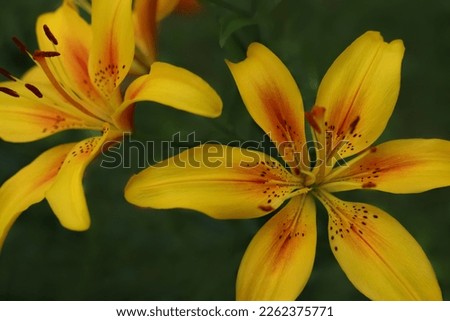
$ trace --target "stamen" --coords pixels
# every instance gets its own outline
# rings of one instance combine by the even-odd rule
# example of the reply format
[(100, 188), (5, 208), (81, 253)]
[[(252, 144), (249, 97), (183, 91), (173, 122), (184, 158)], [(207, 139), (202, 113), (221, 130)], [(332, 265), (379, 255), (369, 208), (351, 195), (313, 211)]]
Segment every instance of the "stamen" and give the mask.
[(5, 69), (0, 67), (0, 74), (1, 74), (5, 77), (9, 79), (9, 80), (16, 81), (16, 79)]
[(50, 58), (60, 56), (60, 53), (56, 51), (45, 51), (37, 50), (32, 54), (33, 59), (42, 58)]
[(320, 135), (321, 131), (320, 127), (314, 118), (314, 116), (312, 112), (305, 112), (305, 117), (308, 122), (313, 129), (318, 133), (319, 133)]
[(15, 91), (9, 88), (4, 87), (0, 87), (0, 92), (2, 92), (13, 97), (20, 97), (20, 95)]
[(50, 32), (50, 28), (45, 24), (44, 23), (43, 27), (45, 34), (50, 41), (55, 45), (58, 45), (58, 41), (51, 31)]
[(28, 50), (24, 43), (20, 41), (17, 37), (12, 37), (12, 40), (22, 53), (28, 54)]
[(316, 176), (310, 171), (301, 170), (301, 174), (305, 175), (306, 177), (305, 184), (306, 186), (310, 186), (315, 183), (316, 179)]
[(311, 112), (305, 112), (305, 116), (308, 122), (313, 129), (319, 134), (321, 134), (321, 129), (316, 119), (317, 118), (321, 119), (323, 122), (323, 117), (325, 112), (325, 108), (320, 106), (315, 105), (311, 110)]
[(25, 86), (28, 90), (32, 92), (33, 94), (39, 98), (42, 98), (43, 96), (43, 95), (39, 89), (33, 85), (31, 84), (26, 83)]
[(55, 57), (60, 55), (60, 52), (48, 51), (42, 51), (36, 50), (33, 57), (46, 75), (48, 79), (56, 90), (69, 102), (75, 107), (87, 115), (99, 119), (96, 115), (92, 113), (82, 105), (64, 89), (62, 85), (58, 81), (53, 73), (49, 67), (47, 58)]
[(289, 197), (293, 197), (298, 195), (302, 195), (307, 193), (312, 190), (310, 189), (312, 188), (306, 187), (303, 188), (295, 190), (289, 194)]

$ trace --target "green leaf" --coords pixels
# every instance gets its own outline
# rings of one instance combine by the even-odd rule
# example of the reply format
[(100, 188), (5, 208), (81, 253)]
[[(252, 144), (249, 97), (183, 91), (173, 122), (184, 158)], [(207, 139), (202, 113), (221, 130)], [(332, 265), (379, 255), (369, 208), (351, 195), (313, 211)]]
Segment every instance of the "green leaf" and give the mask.
[(254, 0), (253, 5), (254, 8), (257, 13), (262, 14), (267, 14), (274, 10), (281, 2), (283, 0)]
[(230, 20), (226, 21), (224, 19), (221, 23), (221, 27), (219, 41), (220, 46), (223, 48), (229, 38), (236, 32), (245, 27), (251, 26), (257, 24), (257, 21), (253, 18), (244, 18), (238, 17), (240, 18), (234, 18)]

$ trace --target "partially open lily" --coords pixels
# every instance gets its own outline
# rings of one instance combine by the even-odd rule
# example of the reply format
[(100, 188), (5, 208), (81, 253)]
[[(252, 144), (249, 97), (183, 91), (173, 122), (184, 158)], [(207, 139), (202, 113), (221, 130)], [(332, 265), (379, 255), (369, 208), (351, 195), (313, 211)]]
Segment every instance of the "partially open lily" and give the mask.
[[(281, 161), (257, 151), (219, 145), (201, 145), (184, 152), (145, 170), (131, 178), (125, 190), (125, 195), (128, 201), (139, 206), (163, 209), (179, 207), (193, 209), (219, 219), (259, 217), (277, 211), (253, 238), (242, 260), (237, 277), (237, 300), (292, 300), (297, 298), (309, 279), (315, 257), (316, 239), (316, 213), (314, 197), (327, 209), (329, 218), (328, 229), (330, 246), (334, 255), (349, 279), (359, 291), (372, 300), (441, 300), (442, 296), (433, 268), (419, 244), (395, 219), (381, 209), (368, 204), (343, 201), (330, 193), (355, 189), (372, 189), (396, 193), (414, 193), (450, 185), (450, 141), (436, 139), (412, 139), (396, 140), (372, 146), (384, 129), (392, 112), (399, 93), (401, 66), (404, 49), (402, 41), (398, 40), (386, 44), (378, 32), (367, 32), (351, 44), (333, 63), (320, 84), (315, 106), (311, 112), (305, 114), (301, 95), (293, 78), (285, 66), (269, 49), (258, 43), (250, 44), (245, 61), (228, 64), (247, 109), (255, 121), (271, 138), (281, 157)], [(315, 138), (315, 152), (309, 155), (304, 129), (304, 117), (308, 120)]]
[(196, 0), (134, 0), (133, 13), (134, 23), (136, 38), (136, 46), (135, 59), (131, 71), (137, 74), (146, 73), (151, 65), (155, 60), (157, 52), (157, 35), (159, 23), (174, 11), (186, 12), (190, 12), (198, 10), (200, 6)]
[(160, 62), (153, 63), (149, 74), (141, 76), (129, 84), (123, 95), (120, 86), (127, 75), (133, 60), (135, 47), (131, 0), (94, 0), (92, 4), (92, 20), (91, 25), (82, 19), (67, 0), (56, 11), (39, 16), (36, 27), (39, 49), (31, 54), (19, 40), (15, 40), (21, 50), (32, 58), (36, 64), (22, 79), (14, 77), (4, 69), (0, 69), (1, 74), (9, 80), (0, 84), (0, 139), (11, 142), (27, 142), (37, 140), (67, 129), (77, 129), (98, 131), (93, 137), (77, 142), (54, 147), (45, 152), (3, 184), (0, 189), (0, 247), (17, 216), (31, 205), (46, 198), (55, 214), (64, 227), (74, 230), (86, 230), (89, 226), (90, 220), (82, 185), (82, 176), (87, 165), (101, 150), (105, 142), (118, 140), (124, 132), (131, 132), (133, 125), (133, 108), (136, 102), (148, 100), (207, 117), (217, 117), (221, 112), (222, 103), (215, 91), (199, 77), (184, 69)]
[[(130, 72), (134, 74), (144, 74), (148, 72), (151, 64), (155, 61), (157, 49), (157, 40), (158, 26), (161, 20), (168, 16), (175, 11), (183, 13), (188, 13), (200, 11), (201, 6), (197, 0), (133, 0), (133, 18), (135, 33), (135, 46), (136, 44), (135, 57)], [(80, 8), (91, 14), (91, 0), (64, 0), (75, 8)]]

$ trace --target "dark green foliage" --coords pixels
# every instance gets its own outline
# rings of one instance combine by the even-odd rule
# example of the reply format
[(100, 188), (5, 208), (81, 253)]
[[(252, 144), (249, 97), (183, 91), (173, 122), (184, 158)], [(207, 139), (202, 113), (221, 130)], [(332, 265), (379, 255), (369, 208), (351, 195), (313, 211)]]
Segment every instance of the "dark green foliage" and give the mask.
[[(194, 130), (199, 141), (215, 140), (225, 143), (235, 140), (261, 140), (262, 132), (252, 121), (241, 101), (224, 59), (242, 59), (249, 42), (259, 41), (271, 48), (288, 66), (301, 89), (307, 111), (312, 106), (319, 81), (337, 55), (357, 37), (368, 30), (379, 30), (387, 40), (403, 39), (406, 47), (400, 96), (394, 113), (379, 143), (390, 139), (422, 137), (450, 139), (450, 6), (447, 1), (369, 0), (326, 0), (242, 1), (227, 1), (241, 5), (241, 13), (218, 7), (219, 1), (204, 1), (206, 8), (201, 14), (187, 17), (171, 16), (162, 23), (160, 37), (160, 60), (187, 68), (202, 76), (218, 91), (224, 102), (223, 117), (214, 120), (198, 117), (155, 104), (143, 103), (136, 107), (136, 126), (133, 138), (141, 141), (154, 140), (156, 145), (180, 131), (183, 138)], [(129, 177), (139, 171), (137, 159), (132, 160), (132, 168), (102, 169), (99, 158), (89, 166), (84, 181), (92, 222), (91, 229), (82, 233), (67, 231), (61, 227), (45, 202), (32, 207), (20, 216), (7, 238), (0, 256), (0, 300), (234, 300), (234, 281), (241, 257), (250, 239), (266, 219), (226, 221), (216, 221), (201, 214), (183, 210), (161, 211), (135, 208), (124, 200), (122, 191)], [(447, 188), (416, 195), (397, 195), (367, 191), (350, 192), (338, 194), (345, 200), (368, 202), (385, 210), (398, 219), (422, 245), (436, 271), (445, 299), (450, 299), (450, 263), (448, 247), (450, 243), (450, 205)], [(15, 35), (34, 48), (34, 21), (38, 14), (55, 8), (58, 1), (41, 1), (15, 0), (2, 5), (0, 24), (0, 65), (20, 76), (31, 64), (27, 57), (20, 54), (9, 39)], [(313, 274), (300, 300), (358, 300), (365, 299), (349, 282), (333, 257), (328, 245), (326, 230), (326, 211), (318, 205), (318, 248)], [(0, 142), (0, 182), (4, 181), (46, 149), (58, 143), (80, 140), (80, 133), (71, 131), (35, 143), (15, 144)]]

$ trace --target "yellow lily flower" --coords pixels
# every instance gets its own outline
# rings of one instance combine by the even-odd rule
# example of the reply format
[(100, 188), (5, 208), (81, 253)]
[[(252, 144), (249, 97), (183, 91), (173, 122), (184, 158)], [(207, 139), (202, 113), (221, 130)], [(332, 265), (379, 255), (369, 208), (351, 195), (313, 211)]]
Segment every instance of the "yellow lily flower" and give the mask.
[(37, 20), (36, 31), (40, 49), (31, 54), (19, 40), (15, 40), (21, 50), (29, 55), (37, 63), (22, 79), (16, 78), (1, 68), (0, 73), (10, 80), (0, 83), (0, 139), (11, 142), (27, 142), (37, 140), (67, 129), (77, 129), (98, 131), (95, 135), (80, 142), (61, 145), (48, 150), (0, 186), (0, 247), (17, 216), (31, 205), (46, 198), (61, 224), (68, 229), (80, 231), (89, 228), (90, 220), (82, 185), (82, 178), (86, 167), (105, 145), (117, 140), (126, 132), (131, 132), (133, 125), (133, 109), (136, 102), (148, 100), (207, 117), (217, 117), (221, 112), (222, 103), (215, 91), (199, 77), (184, 69), (160, 62), (152, 64), (150, 73), (142, 76), (130, 83), (123, 96), (119, 87), (129, 71), (134, 55), (134, 37), (131, 0), (94, 0), (92, 6), (92, 24), (88, 24), (67, 1), (55, 11), (41, 15)]
[[(414, 193), (450, 185), (450, 142), (438, 139), (413, 139), (395, 140), (371, 147), (383, 131), (392, 112), (399, 93), (401, 66), (404, 49), (402, 41), (398, 40), (386, 43), (378, 32), (367, 32), (351, 44), (333, 63), (320, 84), (315, 105), (311, 112), (304, 114), (301, 94), (292, 76), (280, 60), (266, 47), (257, 43), (250, 44), (246, 59), (238, 63), (227, 62), (245, 104), (253, 119), (271, 138), (281, 156), (280, 160), (258, 151), (227, 146), (207, 144), (192, 148), (143, 171), (131, 178), (125, 190), (126, 200), (139, 206), (163, 209), (180, 207), (196, 210), (218, 219), (259, 217), (277, 211), (257, 233), (246, 250), (238, 272), (236, 296), (240, 300), (294, 300), (301, 293), (310, 276), (315, 256), (316, 240), (316, 214), (314, 196), (327, 209), (329, 218), (328, 229), (330, 246), (338, 262), (354, 286), (372, 300), (441, 300), (442, 296), (434, 271), (422, 248), (398, 221), (381, 209), (368, 204), (343, 201), (330, 193), (355, 189), (379, 190), (394, 193)], [(315, 138), (315, 153), (310, 161), (304, 129), (304, 117), (309, 121)]]
[(133, 14), (136, 39), (136, 50), (134, 63), (132, 71), (137, 74), (146, 73), (151, 65), (155, 60), (157, 49), (157, 31), (160, 21), (169, 15), (174, 11), (188, 12), (192, 12), (199, 9), (199, 3), (195, 0), (134, 0)]
[[(157, 31), (160, 21), (169, 16), (172, 12), (176, 11), (184, 13), (197, 12), (200, 8), (200, 4), (195, 0), (133, 0), (133, 22), (135, 33), (135, 57), (129, 73), (138, 74), (147, 74), (152, 63), (156, 60), (157, 46)], [(81, 8), (91, 14), (91, 1), (87, 0), (63, 0), (69, 5), (76, 9)]]

